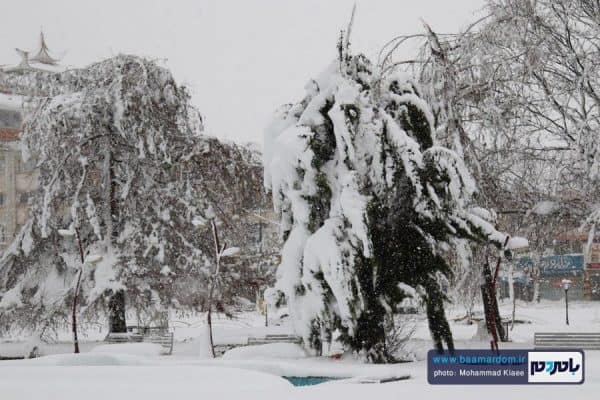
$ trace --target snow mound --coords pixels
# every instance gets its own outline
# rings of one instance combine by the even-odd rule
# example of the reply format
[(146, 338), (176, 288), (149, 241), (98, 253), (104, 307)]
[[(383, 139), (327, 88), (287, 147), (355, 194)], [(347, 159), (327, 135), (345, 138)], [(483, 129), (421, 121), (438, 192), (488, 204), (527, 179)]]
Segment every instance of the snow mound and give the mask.
[(245, 399), (252, 400), (285, 399), (290, 397), (292, 385), (280, 377), (257, 372), (230, 368), (208, 367), (191, 367), (172, 365), (158, 365), (150, 368), (125, 366), (117, 368), (94, 367), (90, 368), (71, 367), (11, 368), (0, 368), (1, 377), (1, 399), (28, 399), (95, 400), (117, 399), (138, 400), (193, 399)]
[(507, 249), (513, 250), (527, 248), (528, 246), (528, 240), (525, 238), (516, 236), (510, 238), (506, 246)]
[(413, 375), (415, 363), (385, 364), (366, 364), (354, 357), (343, 357), (339, 361), (323, 357), (308, 357), (300, 359), (266, 359), (226, 360), (222, 359), (194, 361), (188, 362), (184, 365), (209, 367), (220, 366), (260, 372), (282, 377), (325, 377), (342, 379), (359, 378), (364, 379), (381, 380), (395, 378), (400, 376)]
[(163, 350), (162, 346), (152, 343), (121, 343), (117, 344), (112, 344), (100, 345), (92, 349), (90, 353), (115, 354), (119, 354), (151, 357), (160, 355)]
[(551, 214), (559, 209), (561, 207), (556, 202), (545, 200), (546, 201), (541, 201), (536, 204), (532, 207), (531, 212), (538, 215), (543, 216)]
[(300, 345), (292, 343), (273, 343), (260, 345), (239, 347), (227, 351), (222, 357), (222, 359), (233, 360), (264, 359), (295, 359), (306, 358), (307, 354)]
[(59, 354), (32, 359), (9, 361), (2, 362), (2, 366), (19, 366), (23, 367), (28, 366), (114, 366), (133, 366), (152, 365), (152, 361), (142, 357), (124, 354), (81, 353), (79, 354)]

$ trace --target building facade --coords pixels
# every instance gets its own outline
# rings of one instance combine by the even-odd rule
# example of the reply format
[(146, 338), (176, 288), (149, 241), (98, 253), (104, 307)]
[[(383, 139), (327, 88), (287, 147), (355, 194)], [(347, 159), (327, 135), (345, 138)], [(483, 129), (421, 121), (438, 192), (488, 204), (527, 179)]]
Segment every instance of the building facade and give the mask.
[(24, 111), (21, 107), (15, 106), (13, 101), (14, 97), (0, 92), (0, 252), (8, 246), (23, 224), (27, 221), (29, 212), (28, 204), (31, 193), (37, 189), (37, 171), (30, 163), (24, 162), (21, 155), (20, 142), (21, 125)]
[(3, 85), (2, 78), (14, 74), (20, 74), (34, 70), (57, 71), (61, 68), (50, 55), (42, 32), (40, 36), (40, 48), (33, 57), (29, 58), (29, 52), (18, 49), (16, 50), (21, 58), (19, 65), (0, 68), (0, 253), (7, 247), (29, 217), (29, 203), (32, 193), (37, 190), (39, 173), (34, 164), (31, 160), (23, 161), (20, 144), (20, 137), (24, 118), (28, 112), (27, 101), (27, 93), (16, 93)]
[[(525, 301), (531, 301), (540, 299), (555, 300), (562, 300), (565, 296), (562, 280), (567, 279), (571, 282), (569, 290), (569, 298), (575, 300), (589, 300), (600, 301), (600, 246), (598, 234), (593, 238), (593, 243), (588, 244), (588, 233), (574, 229), (558, 235), (554, 241), (556, 249), (552, 255), (537, 256), (526, 254), (518, 256), (514, 261), (513, 279), (516, 297)], [(509, 296), (508, 272), (506, 267), (501, 274), (499, 285), (500, 298)]]

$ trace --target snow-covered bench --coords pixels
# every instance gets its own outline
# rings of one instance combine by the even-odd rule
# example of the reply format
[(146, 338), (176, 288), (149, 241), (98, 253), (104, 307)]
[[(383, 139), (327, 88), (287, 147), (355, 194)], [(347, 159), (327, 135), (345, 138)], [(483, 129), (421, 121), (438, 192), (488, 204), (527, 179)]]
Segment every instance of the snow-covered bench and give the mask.
[(26, 358), (23, 356), (0, 356), (0, 361), (5, 361), (18, 360), (22, 360)]
[(241, 341), (233, 343), (216, 343), (214, 347), (215, 347), (215, 353), (218, 357), (222, 355), (229, 350), (239, 347), (258, 345), (274, 343), (291, 343), (300, 344), (302, 340), (298, 336), (286, 334), (272, 334), (264, 336), (248, 336), (245, 341)]
[(292, 343), (301, 344), (301, 338), (297, 336), (293, 335), (281, 334), (270, 334), (272, 335), (267, 335), (263, 337), (256, 337), (250, 336), (247, 340), (247, 345), (256, 345), (274, 343)]
[(600, 332), (577, 333), (567, 332), (536, 332), (534, 335), (534, 348), (566, 348), (577, 349), (600, 350)]
[(152, 343), (161, 345), (163, 348), (162, 354), (171, 355), (173, 348), (173, 332), (170, 332), (168, 328), (164, 327), (151, 327), (129, 326), (128, 325), (126, 333), (109, 333), (104, 340), (107, 343), (118, 343), (137, 342)]

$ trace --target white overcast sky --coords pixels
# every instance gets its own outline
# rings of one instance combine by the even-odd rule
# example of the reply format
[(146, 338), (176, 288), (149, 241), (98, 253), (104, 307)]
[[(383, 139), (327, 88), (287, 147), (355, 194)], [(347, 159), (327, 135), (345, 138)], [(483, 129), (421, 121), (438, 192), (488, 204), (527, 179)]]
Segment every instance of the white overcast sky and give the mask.
[[(347, 24), (355, 0), (110, 0), (94, 1), (68, 0), (2, 0), (0, 26), (0, 65), (18, 62), (14, 47), (36, 50), (40, 27), (44, 30), (50, 50), (63, 58), (63, 63), (72, 66), (82, 66), (121, 53), (165, 59), (179, 82), (189, 87), (195, 103), (205, 118), (207, 133), (239, 142), (262, 141), (263, 128), (273, 112), (279, 105), (300, 99), (305, 83), (327, 66), (336, 55), (336, 43), (339, 33)], [(468, 24), (484, 5), (484, 0), (357, 0), (357, 12), (351, 40), (354, 53), (363, 52), (372, 58), (387, 40), (399, 34), (422, 32), (421, 17), (439, 32), (454, 32)]]

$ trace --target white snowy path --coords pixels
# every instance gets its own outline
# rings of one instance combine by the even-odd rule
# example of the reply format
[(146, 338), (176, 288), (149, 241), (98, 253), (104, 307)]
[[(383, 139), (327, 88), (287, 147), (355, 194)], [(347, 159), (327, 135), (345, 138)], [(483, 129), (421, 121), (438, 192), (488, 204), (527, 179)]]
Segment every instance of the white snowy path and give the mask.
[[(195, 357), (197, 350), (193, 341), (176, 343), (175, 354), (169, 357), (152, 357), (116, 356), (102, 360), (98, 354), (83, 354), (83, 365), (94, 359), (103, 366), (56, 366), (63, 357), (67, 364), (76, 356), (52, 356), (35, 360), (0, 362), (0, 400), (40, 399), (45, 400), (145, 399), (264, 399), (399, 399), (426, 400), (431, 399), (496, 400), (535, 398), (552, 399), (596, 399), (600, 390), (600, 351), (586, 351), (586, 380), (583, 385), (573, 386), (552, 385), (494, 386), (432, 386), (427, 383), (425, 361), (386, 366), (363, 365), (356, 362), (309, 358), (297, 359), (276, 359), (272, 358), (199, 360)], [(516, 317), (532, 323), (517, 325), (511, 333), (513, 343), (503, 344), (501, 348), (532, 348), (532, 332), (555, 330), (600, 331), (600, 303), (573, 303), (570, 309), (571, 326), (564, 326), (564, 303), (546, 303), (530, 305), (519, 304)], [(385, 376), (411, 374), (411, 380), (382, 384), (363, 384), (335, 381), (308, 387), (294, 387), (278, 375), (305, 375), (309, 373), (314, 376)], [(476, 327), (453, 323), (453, 331), (459, 348), (486, 348), (485, 343), (471, 341)], [(426, 325), (421, 321), (411, 345), (419, 359), (430, 346)], [(223, 335), (245, 335), (265, 329), (247, 322), (237, 321), (230, 328), (219, 327)], [(194, 327), (179, 330), (179, 338), (194, 337)], [(69, 351), (68, 344), (47, 348), (49, 353)], [(0, 342), (0, 352), (5, 352), (10, 345)], [(99, 344), (85, 343), (84, 352)], [(508, 305), (501, 305), (503, 315), (508, 315)]]
[(534, 398), (553, 399), (591, 399), (596, 397), (600, 389), (600, 352), (586, 353), (587, 362), (586, 383), (580, 386), (432, 386), (426, 382), (425, 362), (418, 362), (404, 369), (412, 374), (412, 379), (395, 383), (379, 384), (327, 383), (306, 387), (294, 387), (286, 381), (274, 375), (233, 368), (198, 366), (164, 365), (150, 366), (26, 367), (0, 367), (0, 398), (4, 400), (40, 399), (49, 400), (70, 400), (143, 399), (147, 400), (172, 399), (264, 399), (394, 399), (407, 398), (419, 400), (460, 399), (497, 400)]

